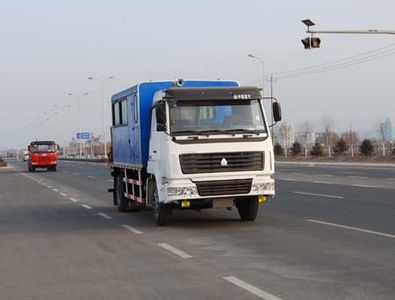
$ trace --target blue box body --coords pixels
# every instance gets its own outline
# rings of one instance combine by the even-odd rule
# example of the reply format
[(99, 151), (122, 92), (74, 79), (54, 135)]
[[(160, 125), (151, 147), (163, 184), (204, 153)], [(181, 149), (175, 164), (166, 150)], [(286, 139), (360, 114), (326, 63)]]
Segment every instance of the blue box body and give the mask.
[[(111, 98), (112, 103), (126, 98), (127, 104), (127, 108), (128, 124), (123, 126), (112, 126), (112, 143), (113, 159), (114, 163), (125, 164), (137, 167), (146, 167), (148, 158), (151, 121), (151, 110), (154, 94), (158, 91), (170, 88), (174, 86), (174, 81), (164, 81), (160, 82), (142, 82), (128, 89), (114, 95)], [(238, 82), (234, 81), (185, 81), (183, 87), (230, 87), (239, 86)], [(138, 110), (138, 119), (136, 123), (134, 119), (135, 107), (135, 102), (137, 102)]]

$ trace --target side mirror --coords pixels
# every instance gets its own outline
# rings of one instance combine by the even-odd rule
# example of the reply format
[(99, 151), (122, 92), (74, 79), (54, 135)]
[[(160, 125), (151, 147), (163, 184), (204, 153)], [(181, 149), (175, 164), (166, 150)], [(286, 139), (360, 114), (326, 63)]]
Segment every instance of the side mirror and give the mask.
[(57, 144), (56, 146), (56, 150), (59, 151), (60, 150), (60, 146)]
[(28, 148), (27, 148), (30, 153), (31, 146), (29, 144)]
[(277, 102), (273, 102), (272, 106), (273, 116), (274, 121), (277, 122), (281, 121), (282, 117), (281, 105)]

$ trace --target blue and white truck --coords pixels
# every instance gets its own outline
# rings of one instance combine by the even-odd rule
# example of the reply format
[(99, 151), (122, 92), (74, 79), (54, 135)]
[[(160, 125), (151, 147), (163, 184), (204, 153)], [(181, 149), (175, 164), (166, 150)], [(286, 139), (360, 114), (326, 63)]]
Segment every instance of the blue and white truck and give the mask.
[[(133, 211), (152, 207), (157, 225), (166, 225), (173, 209), (231, 208), (236, 206), (242, 220), (253, 221), (257, 216), (259, 204), (275, 194), (274, 178), (274, 157), (272, 140), (267, 119), (264, 108), (264, 100), (260, 90), (255, 87), (242, 87), (235, 81), (178, 81), (143, 82), (112, 96), (112, 115), (110, 164), (114, 181), (113, 188), (108, 190), (113, 193), (113, 202), (120, 211)], [(281, 108), (277, 101), (272, 99), (273, 118), (275, 122), (281, 120)]]

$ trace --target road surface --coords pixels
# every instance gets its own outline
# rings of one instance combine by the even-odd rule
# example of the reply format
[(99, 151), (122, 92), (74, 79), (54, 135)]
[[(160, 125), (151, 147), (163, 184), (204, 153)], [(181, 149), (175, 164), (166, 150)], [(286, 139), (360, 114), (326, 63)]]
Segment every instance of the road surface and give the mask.
[(28, 173), (25, 162), (10, 161), (10, 168), (0, 168), (0, 299), (395, 299), (395, 168), (382, 168), (327, 166), (277, 165), (277, 197), (262, 206), (256, 222), (240, 222), (237, 210), (175, 211), (170, 226), (160, 227), (154, 225), (152, 212), (120, 213), (112, 204), (112, 196), (106, 191), (111, 185), (110, 171), (105, 164), (61, 161), (57, 172), (42, 172)]

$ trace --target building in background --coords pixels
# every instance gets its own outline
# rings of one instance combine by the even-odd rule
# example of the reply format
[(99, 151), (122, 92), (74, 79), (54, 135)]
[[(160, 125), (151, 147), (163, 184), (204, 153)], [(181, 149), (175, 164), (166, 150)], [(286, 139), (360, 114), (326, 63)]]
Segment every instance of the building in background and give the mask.
[(392, 142), (394, 141), (395, 127), (395, 119), (386, 118), (385, 122), (384, 122), (380, 124), (380, 128), (382, 129), (382, 134), (385, 142)]

